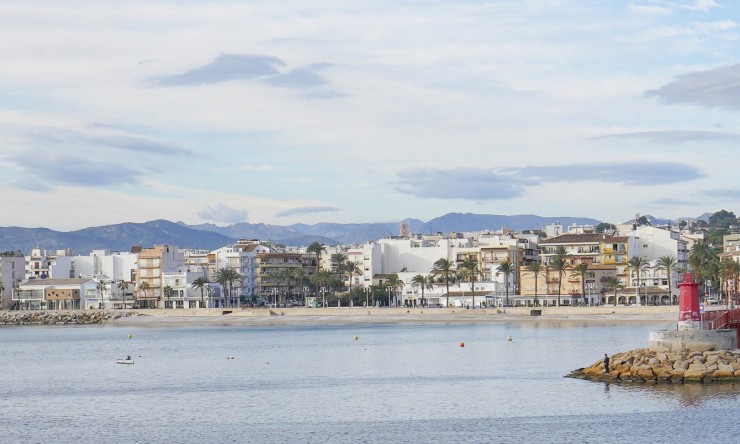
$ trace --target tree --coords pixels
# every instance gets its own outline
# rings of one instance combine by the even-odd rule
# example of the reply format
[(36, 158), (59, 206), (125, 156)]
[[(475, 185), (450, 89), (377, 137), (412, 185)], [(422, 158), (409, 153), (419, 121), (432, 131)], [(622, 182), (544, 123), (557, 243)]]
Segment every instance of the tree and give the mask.
[(618, 305), (617, 304), (617, 293), (618, 289), (623, 288), (623, 287), (619, 278), (617, 277), (609, 277), (607, 280), (607, 287), (613, 290), (614, 292), (614, 306)]
[[(325, 289), (323, 293), (325, 295), (326, 291), (332, 289), (336, 286), (336, 276), (331, 270), (321, 269), (316, 274), (311, 277), (316, 289), (316, 294), (319, 295), (319, 288)], [(324, 305), (324, 301), (322, 301), (322, 305)]]
[(344, 264), (347, 260), (347, 255), (340, 252), (336, 252), (338, 253), (333, 253), (330, 257), (330, 259), (332, 270), (338, 273), (342, 273), (342, 269)]
[(215, 281), (219, 283), (224, 290), (225, 295), (224, 303), (226, 307), (231, 307), (232, 303), (234, 282), (241, 279), (241, 275), (233, 269), (229, 268), (222, 268), (217, 270), (216, 277)]
[[(641, 273), (643, 273), (651, 267), (648, 261), (638, 256), (634, 256), (627, 263), (625, 270), (630, 272), (630, 277), (632, 274), (632, 272), (636, 273), (637, 281), (637, 298), (636, 302), (639, 306), (640, 302), (640, 297), (639, 293)], [(646, 304), (647, 302), (647, 293), (646, 295)]]
[[(421, 288), (421, 305), (424, 306), (425, 299), (424, 294), (425, 289), (433, 290), (433, 281), (429, 278), (432, 276), (427, 276), (418, 274), (413, 277), (411, 281), (412, 287), (414, 289)], [(428, 307), (428, 300), (427, 305)]]
[(668, 289), (669, 295), (671, 295), (672, 289), (672, 272), (677, 268), (677, 262), (675, 257), (668, 255), (664, 255), (657, 260), (654, 268), (657, 272), (663, 270), (667, 273)]
[(141, 281), (138, 287), (140, 291), (144, 293), (144, 300), (146, 300), (147, 296), (147, 291), (150, 287), (149, 283), (146, 281)]
[(572, 270), (570, 276), (579, 278), (581, 283), (581, 295), (585, 306), (586, 304), (585, 285), (585, 281), (588, 274), (588, 270), (589, 264), (585, 263), (581, 263), (571, 268)]
[(475, 307), (475, 281), (477, 276), (482, 276), (482, 272), (480, 270), (478, 266), (478, 262), (473, 258), (469, 257), (461, 263), (458, 269), (460, 272), (462, 277), (469, 279), (471, 284), (472, 294), (472, 303), (474, 309)]
[(200, 291), (201, 297), (201, 307), (205, 305), (204, 297), (204, 293), (205, 289), (209, 287), (210, 281), (207, 276), (203, 276), (197, 278), (192, 282), (191, 287), (192, 288)]
[(735, 216), (733, 212), (729, 212), (725, 210), (721, 210), (709, 216), (708, 221), (710, 228), (722, 228), (726, 229), (733, 225), (737, 225), (738, 221), (737, 217)]
[(305, 270), (301, 267), (296, 267), (291, 269), (292, 278), (294, 282), (298, 283), (303, 297), (302, 303), (305, 305), (305, 297), (306, 295), (304, 289), (304, 283), (308, 276)]
[(451, 279), (455, 273), (454, 267), (452, 261), (446, 258), (441, 258), (433, 263), (433, 267), (431, 271), (432, 275), (443, 278), (446, 286), (447, 301), (446, 302), (447, 307), (449, 308), (449, 284)]
[(532, 262), (525, 267), (525, 270), (533, 276), (535, 285), (534, 306), (538, 306), (538, 283), (539, 275), (543, 272), (545, 268), (541, 262)]
[(608, 230), (615, 230), (616, 226), (614, 224), (602, 222), (595, 227), (595, 231), (598, 233), (603, 233)]
[(271, 280), (274, 280), (277, 284), (278, 291), (279, 293), (277, 297), (275, 303), (277, 304), (282, 302), (277, 299), (280, 299), (280, 295), (283, 291), (279, 288), (284, 285), (286, 288), (286, 293), (289, 294), (290, 292), (290, 283), (292, 279), (292, 274), (289, 267), (281, 267), (276, 270), (270, 274)]
[[(396, 291), (402, 289), (405, 285), (403, 281), (399, 277), (397, 274), (392, 274), (386, 281), (386, 287), (391, 289), (394, 296), (396, 295)], [(391, 305), (390, 296), (390, 291), (389, 294), (389, 306)]]
[(351, 292), (352, 286), (352, 276), (362, 274), (362, 271), (360, 262), (346, 261), (341, 268), (342, 272), (347, 273), (348, 281), (348, 299)]
[(121, 294), (122, 306), (123, 309), (127, 308), (126, 307), (125, 299), (127, 288), (128, 290), (128, 284), (125, 280), (121, 279), (123, 280), (118, 281), (117, 286)]
[(567, 251), (564, 246), (558, 246), (555, 250), (555, 254), (551, 260), (549, 265), (558, 273), (558, 299), (557, 307), (561, 306), (561, 301), (562, 279), (565, 274), (570, 267)]
[(5, 289), (1, 281), (0, 282), (0, 308), (1, 310), (3, 305), (4, 291)]
[(514, 265), (508, 259), (498, 264), (496, 271), (504, 275), (505, 297), (505, 306), (509, 306), (509, 276), (515, 272)]
[[(316, 255), (316, 261), (315, 274), (313, 275), (318, 275), (320, 269), (321, 257), (322, 252), (326, 252), (326, 245), (317, 241), (310, 244), (307, 248), (307, 253)], [(315, 288), (315, 294), (318, 294), (318, 285)]]
[(107, 284), (103, 280), (99, 280), (96, 285), (96, 288), (99, 294), (100, 298), (100, 308), (103, 309), (105, 308), (104, 301), (104, 294), (107, 289)]
[(170, 285), (166, 285), (163, 289), (163, 293), (166, 298), (168, 303), (170, 306), (171, 309), (172, 307), (170, 299), (172, 296), (174, 292), (174, 290)]

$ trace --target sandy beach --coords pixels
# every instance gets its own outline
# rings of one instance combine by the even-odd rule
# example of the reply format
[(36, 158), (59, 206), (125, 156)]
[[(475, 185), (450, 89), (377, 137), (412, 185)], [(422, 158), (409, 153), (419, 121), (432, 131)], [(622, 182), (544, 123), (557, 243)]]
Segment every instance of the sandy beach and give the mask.
[(533, 316), (530, 308), (484, 309), (436, 308), (342, 308), (286, 308), (206, 309), (136, 310), (129, 316), (117, 319), (110, 323), (115, 325), (151, 327), (196, 325), (211, 326), (253, 326), (298, 325), (314, 326), (356, 324), (392, 324), (407, 323), (424, 324), (521, 323), (546, 323), (550, 325), (602, 325), (607, 324), (672, 322), (677, 320), (678, 306), (642, 307), (603, 307), (542, 307), (540, 316)]

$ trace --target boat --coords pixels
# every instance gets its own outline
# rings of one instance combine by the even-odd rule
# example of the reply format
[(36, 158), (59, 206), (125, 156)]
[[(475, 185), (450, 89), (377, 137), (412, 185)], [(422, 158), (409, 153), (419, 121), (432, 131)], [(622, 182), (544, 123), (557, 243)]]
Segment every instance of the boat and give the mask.
[(116, 364), (126, 364), (130, 365), (134, 364), (134, 360), (131, 358), (125, 358), (123, 359), (118, 359), (116, 360)]

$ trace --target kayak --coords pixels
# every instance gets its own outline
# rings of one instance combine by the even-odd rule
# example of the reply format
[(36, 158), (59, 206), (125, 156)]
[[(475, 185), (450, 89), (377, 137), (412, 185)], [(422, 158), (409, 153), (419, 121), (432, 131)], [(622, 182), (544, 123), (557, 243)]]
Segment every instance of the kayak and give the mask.
[(132, 359), (117, 359), (116, 362), (118, 364), (134, 364), (134, 360)]

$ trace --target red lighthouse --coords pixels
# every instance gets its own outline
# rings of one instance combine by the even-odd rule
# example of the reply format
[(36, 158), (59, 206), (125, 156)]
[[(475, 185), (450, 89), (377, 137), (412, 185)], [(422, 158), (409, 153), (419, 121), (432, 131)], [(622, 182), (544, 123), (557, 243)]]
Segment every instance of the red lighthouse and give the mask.
[(684, 281), (679, 283), (679, 309), (678, 330), (700, 330), (700, 315), (698, 291), (699, 284), (697, 279), (690, 273), (685, 273), (684, 277)]

